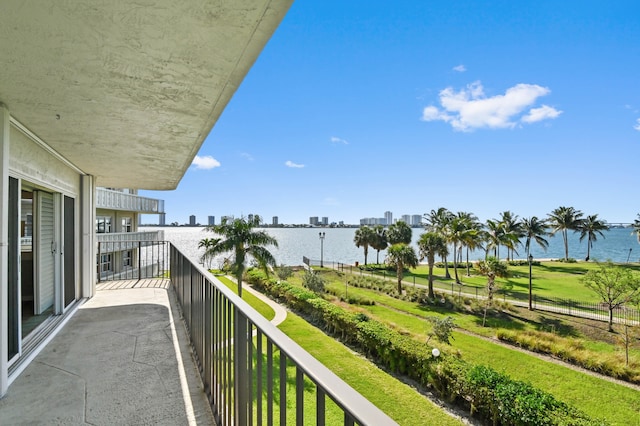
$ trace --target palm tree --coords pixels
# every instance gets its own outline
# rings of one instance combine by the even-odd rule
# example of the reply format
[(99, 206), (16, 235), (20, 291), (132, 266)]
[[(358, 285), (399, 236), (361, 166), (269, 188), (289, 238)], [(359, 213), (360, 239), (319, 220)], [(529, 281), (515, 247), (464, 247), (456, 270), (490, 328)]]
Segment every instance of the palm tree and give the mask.
[(526, 256), (529, 257), (530, 253), (530, 245), (532, 239), (546, 251), (550, 243), (543, 237), (549, 235), (548, 226), (545, 220), (541, 220), (534, 216), (530, 218), (522, 218), (521, 224), (526, 240), (525, 244)]
[(211, 269), (211, 262), (213, 258), (210, 254), (210, 250), (214, 247), (220, 243), (221, 239), (217, 238), (205, 238), (200, 240), (198, 244), (198, 248), (204, 248), (205, 250), (203, 254), (200, 259), (203, 264), (206, 262), (207, 264), (207, 270)]
[(634, 218), (634, 222), (632, 225), (633, 230), (632, 233), (633, 235), (635, 232), (639, 245), (640, 243), (640, 212), (635, 220)]
[(503, 236), (504, 230), (499, 221), (490, 219), (486, 223), (486, 234), (487, 242), (486, 249), (488, 254), (489, 250), (493, 249), (493, 257), (499, 258), (499, 249), (501, 242), (504, 238)]
[(508, 272), (506, 263), (501, 262), (496, 257), (490, 256), (485, 260), (477, 262), (477, 268), (481, 275), (487, 276), (487, 302), (484, 309), (483, 326), (485, 326), (487, 309), (493, 303), (493, 296), (496, 290), (495, 283), (495, 277), (507, 277)]
[(501, 213), (500, 224), (503, 228), (505, 237), (503, 243), (507, 249), (507, 261), (514, 258), (514, 253), (518, 254), (514, 247), (520, 244), (520, 238), (524, 236), (521, 223), (518, 220), (518, 215), (514, 215), (511, 211), (505, 211)]
[(569, 257), (568, 252), (568, 230), (576, 231), (581, 222), (583, 214), (582, 212), (572, 207), (565, 207), (561, 206), (552, 211), (549, 215), (549, 223), (552, 229), (551, 232), (551, 236), (558, 232), (562, 233), (565, 250), (565, 261), (567, 261)]
[(413, 247), (403, 243), (398, 243), (390, 246), (387, 252), (387, 260), (389, 264), (396, 266), (398, 289), (398, 293), (402, 295), (402, 282), (404, 270), (405, 267), (414, 268), (418, 266), (418, 259), (414, 250)]
[(462, 247), (462, 243), (469, 228), (469, 220), (461, 213), (459, 213), (452, 218), (449, 224), (449, 236), (448, 240), (453, 244), (454, 262), (454, 274), (456, 283), (460, 283), (457, 266), (458, 264), (458, 245), (460, 242), (460, 248)]
[(420, 236), (418, 243), (420, 256), (420, 260), (426, 258), (428, 265), (428, 272), (429, 276), (428, 281), (428, 297), (434, 300), (435, 296), (433, 286), (433, 269), (435, 261), (435, 256), (447, 250), (446, 240), (441, 235), (434, 232), (426, 232)]
[(412, 237), (412, 229), (408, 224), (403, 221), (398, 221), (387, 228), (387, 238), (390, 245), (401, 243), (406, 244), (410, 244)]
[(376, 225), (374, 228), (374, 236), (373, 240), (370, 244), (371, 247), (377, 251), (376, 256), (376, 263), (379, 264), (379, 252), (387, 248), (388, 242), (387, 233), (385, 229), (382, 225)]
[[(454, 216), (449, 210), (443, 207), (441, 207), (436, 210), (431, 210), (430, 214), (425, 214), (423, 217), (426, 223), (425, 228), (428, 232), (434, 232), (438, 233), (444, 237), (445, 241), (449, 242), (449, 225)], [(448, 249), (443, 251), (443, 261), (445, 265), (445, 276), (448, 280), (451, 278), (448, 267), (447, 257), (448, 253)]]
[(279, 247), (276, 239), (264, 231), (256, 231), (255, 229), (261, 222), (260, 216), (256, 215), (249, 219), (242, 218), (236, 219), (224, 218), (220, 225), (208, 227), (207, 229), (223, 237), (221, 242), (207, 250), (207, 256), (214, 256), (221, 253), (229, 252), (233, 252), (233, 258), (232, 269), (238, 284), (238, 295), (242, 298), (242, 281), (248, 256), (253, 258), (268, 275), (268, 266), (275, 266), (276, 262), (274, 257), (264, 246), (271, 246)]
[(365, 267), (367, 264), (367, 259), (369, 246), (371, 246), (374, 241), (375, 237), (375, 233), (371, 227), (364, 225), (359, 228), (355, 231), (354, 238), (354, 242), (357, 248), (363, 247), (364, 251), (364, 261)]
[(598, 219), (596, 214), (587, 216), (578, 226), (577, 230), (581, 231), (580, 232), (580, 241), (582, 241), (586, 236), (588, 241), (587, 246), (587, 253), (585, 261), (589, 261), (590, 257), (590, 251), (592, 247), (594, 242), (597, 241), (597, 234), (605, 238), (603, 231), (609, 230), (609, 227), (606, 222)]

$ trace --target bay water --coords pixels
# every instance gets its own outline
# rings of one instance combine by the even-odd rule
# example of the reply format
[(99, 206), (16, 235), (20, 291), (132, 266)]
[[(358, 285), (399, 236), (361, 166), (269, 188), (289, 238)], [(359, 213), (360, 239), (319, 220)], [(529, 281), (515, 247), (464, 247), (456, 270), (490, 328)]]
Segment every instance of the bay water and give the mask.
[[(338, 262), (349, 264), (364, 263), (364, 249), (356, 247), (353, 241), (356, 228), (260, 228), (276, 238), (279, 248), (268, 248), (276, 259), (278, 265), (302, 265), (304, 256), (318, 262), (322, 257), (325, 263)], [(612, 228), (596, 239), (591, 250), (591, 261), (640, 262), (640, 245), (635, 234), (632, 234), (632, 228)], [(167, 241), (171, 242), (185, 254), (197, 262), (205, 250), (197, 248), (199, 241), (205, 238), (212, 238), (216, 235), (202, 227), (144, 227), (150, 230), (163, 230)], [(546, 251), (532, 241), (531, 253), (535, 259), (556, 259), (564, 257), (564, 247), (561, 234), (546, 238), (550, 245)], [(584, 260), (587, 250), (587, 239), (579, 240), (579, 234), (569, 231), (569, 257), (579, 260)], [(420, 228), (413, 228), (412, 245), (418, 254), (417, 241), (424, 230)], [(483, 259), (485, 255), (484, 250), (477, 250), (469, 253), (469, 261)], [(376, 250), (369, 248), (367, 263), (376, 263)], [(523, 259), (527, 256), (524, 247), (520, 245), (517, 249), (516, 259)], [(224, 255), (212, 260), (211, 266), (217, 268), (221, 265)], [(384, 262), (386, 251), (379, 251), (379, 261)], [(499, 253), (501, 258), (506, 258), (506, 249), (502, 246)], [(325, 232), (324, 240), (319, 239), (319, 232)], [(467, 253), (463, 252), (463, 261)]]

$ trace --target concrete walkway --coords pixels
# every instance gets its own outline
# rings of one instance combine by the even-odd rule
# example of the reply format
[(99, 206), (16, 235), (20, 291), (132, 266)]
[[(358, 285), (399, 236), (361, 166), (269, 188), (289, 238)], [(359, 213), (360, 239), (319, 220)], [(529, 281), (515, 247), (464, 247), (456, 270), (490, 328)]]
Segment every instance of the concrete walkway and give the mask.
[(59, 333), (11, 385), (7, 394), (0, 402), (0, 425), (43, 424), (82, 425), (214, 425), (214, 420), (193, 360), (184, 327), (177, 314), (176, 302), (166, 280), (155, 280), (156, 284), (133, 281), (100, 286), (105, 289), (98, 291), (95, 297), (85, 302)]

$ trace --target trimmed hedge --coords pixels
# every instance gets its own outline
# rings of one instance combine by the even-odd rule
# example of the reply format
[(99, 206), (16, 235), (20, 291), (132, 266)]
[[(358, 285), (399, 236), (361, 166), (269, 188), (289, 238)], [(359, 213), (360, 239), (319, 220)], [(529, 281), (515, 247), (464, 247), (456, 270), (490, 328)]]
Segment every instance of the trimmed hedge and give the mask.
[(443, 398), (470, 411), (471, 415), (488, 421), (495, 425), (549, 425), (576, 426), (605, 425), (604, 421), (591, 418), (578, 410), (556, 399), (550, 394), (535, 388), (528, 383), (517, 381), (486, 366), (472, 365), (453, 355), (444, 354), (437, 360), (431, 355), (431, 347), (419, 344), (414, 340), (360, 313), (349, 312), (309, 291), (285, 282), (267, 278), (262, 271), (253, 269), (247, 272), (247, 281), (253, 284), (307, 318), (330, 334), (339, 337), (345, 342), (357, 347), (370, 358), (394, 372), (416, 381), (426, 387), (431, 387)]

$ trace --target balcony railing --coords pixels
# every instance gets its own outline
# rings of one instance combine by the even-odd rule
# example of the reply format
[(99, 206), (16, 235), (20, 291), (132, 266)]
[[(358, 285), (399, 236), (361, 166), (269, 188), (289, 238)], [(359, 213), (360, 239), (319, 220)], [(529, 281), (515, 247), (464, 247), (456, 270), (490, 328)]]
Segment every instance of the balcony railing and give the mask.
[(159, 214), (164, 213), (164, 200), (154, 199), (126, 193), (102, 188), (96, 188), (96, 208), (116, 210), (130, 211), (148, 214)]
[[(324, 366), (221, 283), (185, 256), (176, 247), (170, 246), (170, 278), (178, 299), (200, 369), (202, 379), (217, 421), (221, 425), (258, 425), (287, 424), (287, 414), (291, 413), (297, 425), (305, 424), (305, 417), (318, 425), (334, 424), (336, 420), (326, 420), (329, 411), (333, 419), (337, 415), (345, 425), (396, 425), (394, 421)], [(311, 394), (312, 404), (307, 397)]]
[(102, 252), (107, 252), (111, 249), (123, 250), (126, 249), (126, 243), (130, 243), (131, 248), (139, 247), (139, 243), (143, 243), (147, 245), (151, 242), (164, 241), (164, 230), (158, 230), (156, 231), (122, 232), (120, 233), (100, 233), (96, 234), (96, 240), (102, 247)]
[[(170, 242), (154, 240), (142, 241), (126, 240), (121, 241), (99, 242), (97, 250), (97, 278), (98, 282), (106, 281), (140, 279), (162, 277), (168, 269), (169, 249)], [(113, 234), (101, 234), (105, 235), (115, 235)]]

